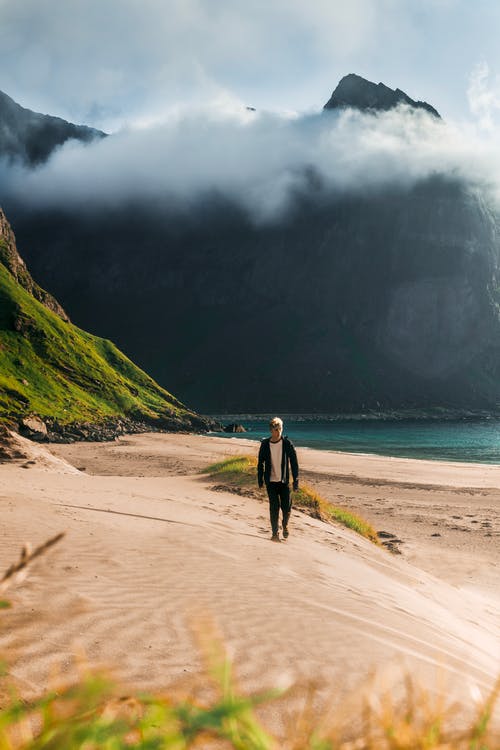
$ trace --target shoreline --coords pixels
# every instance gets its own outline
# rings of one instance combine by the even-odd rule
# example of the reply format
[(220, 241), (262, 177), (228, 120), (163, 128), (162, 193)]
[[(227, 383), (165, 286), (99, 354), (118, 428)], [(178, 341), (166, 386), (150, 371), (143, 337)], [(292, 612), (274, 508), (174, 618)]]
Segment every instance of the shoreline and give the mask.
[[(285, 431), (295, 444), (309, 449), (422, 460), (495, 466), (500, 465), (500, 420), (462, 421), (424, 421), (410, 423), (391, 420), (352, 421), (326, 420), (301, 420), (289, 416), (285, 421), (286, 427)], [(248, 429), (247, 433), (238, 433), (231, 435), (237, 439), (244, 435), (256, 440), (267, 434), (267, 424), (265, 420), (248, 418), (231, 423)], [(209, 433), (218, 436), (226, 436), (220, 431)]]
[[(334, 450), (329, 448), (321, 449), (308, 446), (302, 446), (293, 441), (297, 450), (309, 452), (314, 461), (321, 464), (321, 456), (324, 454), (338, 457), (340, 461), (344, 459), (348, 462), (353, 458), (353, 464), (357, 464), (359, 458), (359, 466), (353, 466), (353, 470), (366, 471), (362, 467), (363, 459), (366, 460), (380, 472), (380, 479), (386, 472), (385, 462), (391, 462), (393, 470), (396, 463), (400, 463), (401, 477), (401, 483), (404, 483), (403, 469), (409, 468), (412, 475), (419, 471), (432, 473), (432, 469), (438, 469), (449, 470), (462, 469), (461, 476), (471, 469), (478, 484), (473, 486), (488, 489), (500, 489), (500, 464), (495, 464), (466, 461), (455, 461), (439, 459), (417, 458), (375, 453)], [(245, 444), (245, 440), (256, 452), (260, 439), (254, 439), (247, 437), (224, 437), (218, 434), (209, 433), (199, 436), (216, 440), (232, 440), (236, 444)], [(492, 470), (486, 473), (492, 477), (493, 484), (489, 485), (484, 484), (476, 475), (482, 473), (488, 468)], [(453, 483), (447, 482), (441, 485), (434, 485), (422, 478), (422, 485), (442, 487), (454, 486), (452, 477), (448, 477)], [(467, 487), (472, 486), (465, 483), (457, 486)], [(363, 478), (377, 478), (370, 476), (363, 474)]]

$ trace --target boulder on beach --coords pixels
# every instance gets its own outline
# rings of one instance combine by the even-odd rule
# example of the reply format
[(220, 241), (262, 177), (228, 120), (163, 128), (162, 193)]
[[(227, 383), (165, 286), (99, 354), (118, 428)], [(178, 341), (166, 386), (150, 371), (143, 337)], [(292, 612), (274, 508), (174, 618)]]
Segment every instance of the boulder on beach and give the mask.
[(246, 428), (243, 425), (235, 423), (232, 423), (227, 425), (223, 428), (224, 432), (231, 433), (243, 433), (247, 432)]

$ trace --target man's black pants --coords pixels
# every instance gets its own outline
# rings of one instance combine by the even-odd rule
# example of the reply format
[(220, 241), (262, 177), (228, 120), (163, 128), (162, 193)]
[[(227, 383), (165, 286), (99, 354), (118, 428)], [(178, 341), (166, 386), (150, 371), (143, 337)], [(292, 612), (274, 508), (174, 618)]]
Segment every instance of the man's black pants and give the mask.
[(268, 482), (266, 487), (269, 499), (270, 513), (270, 519), (273, 535), (278, 535), (279, 519), (279, 511), (281, 506), (283, 527), (286, 527), (289, 519), (291, 508), (291, 501), (289, 485), (281, 482)]

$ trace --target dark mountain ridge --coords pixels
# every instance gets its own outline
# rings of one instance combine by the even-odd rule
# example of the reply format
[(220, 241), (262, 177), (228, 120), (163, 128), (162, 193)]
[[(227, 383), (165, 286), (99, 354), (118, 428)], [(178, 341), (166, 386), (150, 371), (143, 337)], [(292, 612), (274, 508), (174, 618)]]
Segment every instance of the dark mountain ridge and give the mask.
[[(16, 208), (16, 232), (30, 252), (29, 261), (44, 284), (50, 287), (79, 324), (113, 339), (160, 382), (165, 383), (199, 411), (217, 413), (282, 411), (315, 413), (414, 408), (496, 409), (500, 401), (500, 241), (498, 216), (482, 194), (463, 181), (438, 175), (405, 188), (397, 186), (333, 195), (314, 181), (295, 196), (292, 208), (282, 220), (258, 227), (229, 197), (213, 196), (197, 203), (187, 216), (138, 204), (84, 215), (66, 210), (29, 214)], [(354, 106), (355, 96), (341, 106)]]
[(426, 102), (413, 100), (403, 91), (398, 88), (394, 90), (382, 83), (376, 84), (365, 79), (355, 74), (349, 74), (341, 79), (328, 102), (324, 106), (324, 110), (331, 110), (350, 107), (362, 110), (387, 111), (399, 105), (404, 104), (416, 109), (423, 109), (435, 117), (441, 118), (436, 109)]
[(12, 160), (18, 160), (30, 166), (35, 166), (46, 161), (54, 149), (71, 139), (75, 139), (87, 143), (97, 138), (101, 138), (107, 136), (104, 132), (85, 126), (70, 123), (60, 118), (34, 112), (19, 105), (6, 94), (0, 91), (0, 154)]

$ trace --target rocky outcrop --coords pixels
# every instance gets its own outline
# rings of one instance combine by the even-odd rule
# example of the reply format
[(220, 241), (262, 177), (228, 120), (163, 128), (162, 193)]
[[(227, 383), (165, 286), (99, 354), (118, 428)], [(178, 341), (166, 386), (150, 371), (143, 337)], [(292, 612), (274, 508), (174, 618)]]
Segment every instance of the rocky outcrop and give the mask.
[(20, 434), (38, 442), (44, 442), (48, 440), (48, 432), (46, 424), (41, 418), (34, 415), (29, 415), (20, 420), (19, 429)]
[(83, 441), (90, 442), (104, 442), (111, 441), (122, 435), (149, 432), (197, 432), (220, 431), (221, 426), (218, 422), (192, 414), (187, 417), (183, 416), (167, 418), (153, 421), (146, 421), (136, 420), (125, 417), (110, 419), (100, 422), (73, 422), (65, 424), (51, 418), (41, 419), (34, 415), (21, 419), (18, 425), (19, 434), (33, 441), (40, 443), (70, 443)]
[(350, 107), (365, 111), (367, 110), (382, 111), (391, 109), (399, 105), (404, 104), (417, 109), (423, 109), (436, 117), (441, 117), (436, 109), (426, 102), (413, 100), (403, 91), (398, 88), (394, 90), (381, 83), (375, 84), (355, 74), (349, 74), (341, 79), (328, 102), (324, 106), (325, 111)]
[(19, 254), (17, 249), (15, 237), (10, 225), (2, 209), (0, 207), (0, 263), (4, 265), (14, 278), (24, 289), (45, 306), (64, 320), (69, 322), (69, 317), (55, 298), (35, 283), (28, 270), (24, 261)]
[(47, 160), (52, 152), (68, 140), (75, 139), (84, 142), (89, 142), (95, 139), (105, 137), (105, 133), (95, 129), (70, 123), (60, 118), (34, 112), (21, 106), (4, 93), (0, 91), (0, 155), (11, 160), (17, 160), (30, 166), (35, 166)]
[(227, 433), (244, 433), (248, 430), (242, 425), (237, 423), (231, 423), (229, 424), (224, 426), (223, 431)]

